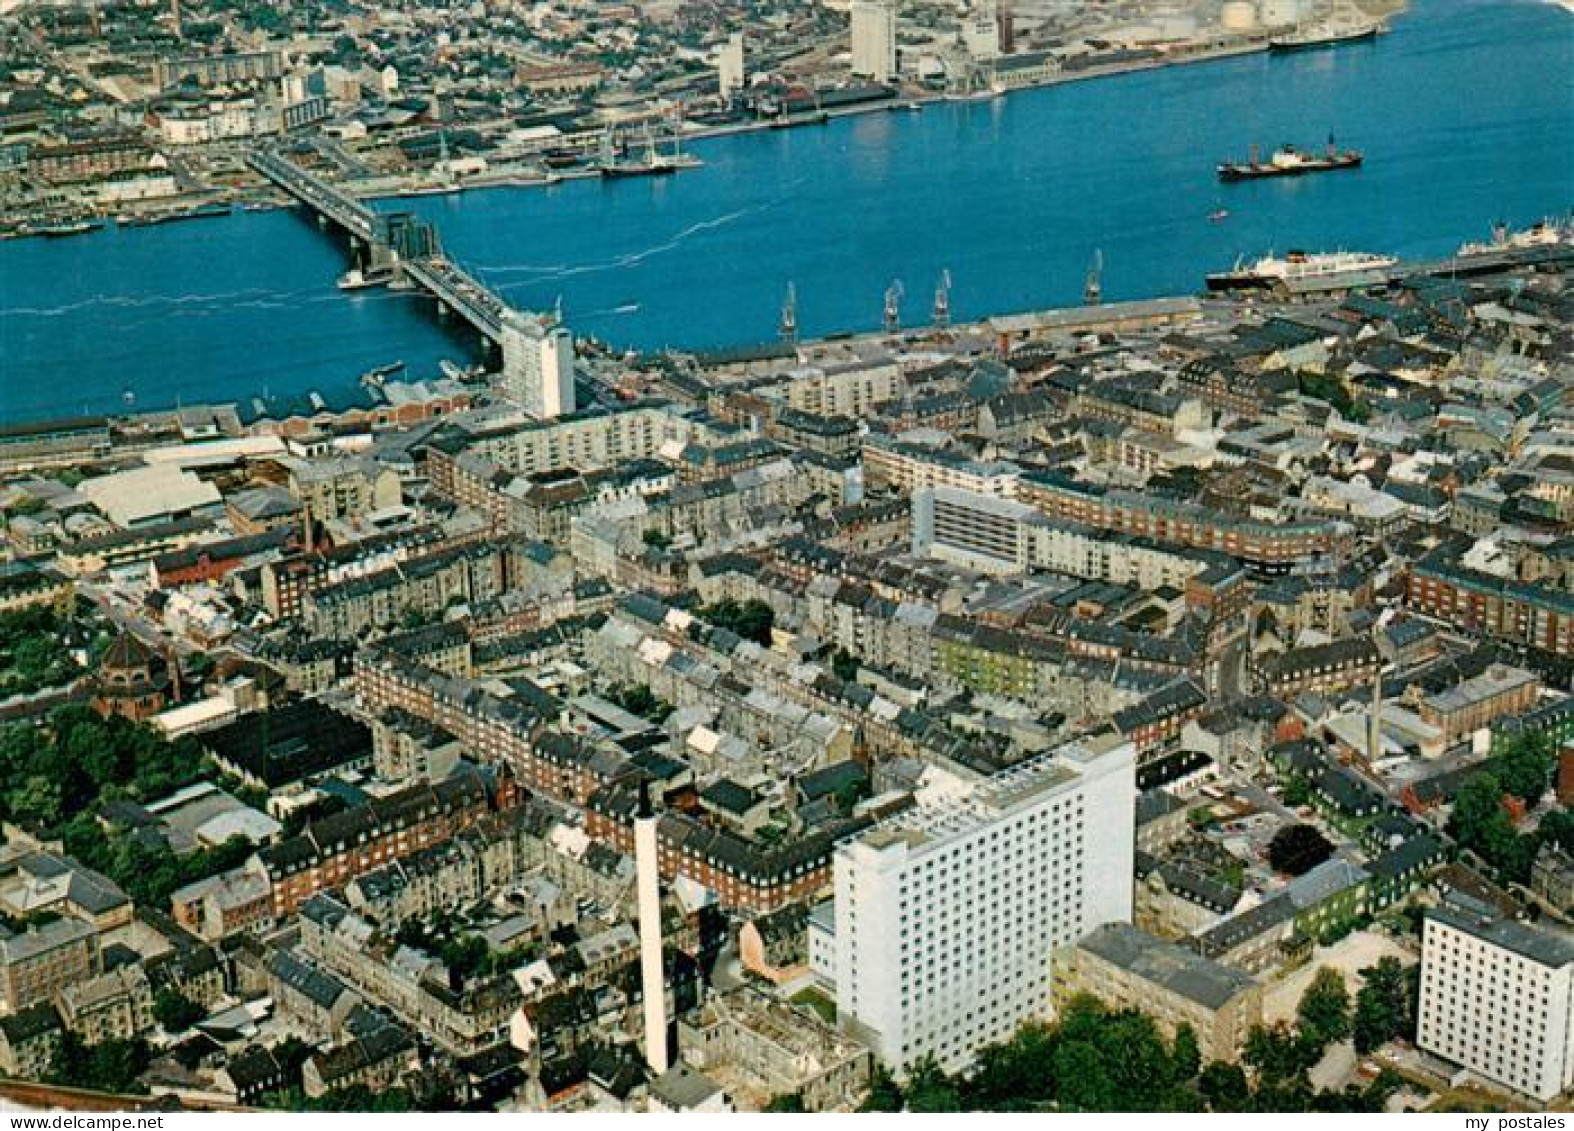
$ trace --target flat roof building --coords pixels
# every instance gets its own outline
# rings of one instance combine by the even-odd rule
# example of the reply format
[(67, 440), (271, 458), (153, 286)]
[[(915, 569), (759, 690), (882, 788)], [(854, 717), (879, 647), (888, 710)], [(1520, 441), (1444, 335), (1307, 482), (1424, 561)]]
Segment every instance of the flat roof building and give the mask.
[(838, 848), (835, 857), (835, 965), (838, 1015), (844, 1027), (898, 1071), (930, 1055), (950, 1072), (968, 1066), (979, 1047), (1009, 1038), (1023, 1022), (1050, 1016), (1053, 950), (1077, 940), (1095, 927), (1131, 917), (1135, 797), (1135, 747), (1112, 735), (1078, 741), (985, 779), (972, 781), (933, 771), (917, 793), (917, 805)]
[(1424, 923), (1417, 1042), (1421, 1048), (1466, 1067), (1481, 1077), (1544, 1102), (1574, 1086), (1574, 937), (1566, 930), (1534, 926), (1502, 917), (1495, 909), (1462, 898), (1428, 912)]

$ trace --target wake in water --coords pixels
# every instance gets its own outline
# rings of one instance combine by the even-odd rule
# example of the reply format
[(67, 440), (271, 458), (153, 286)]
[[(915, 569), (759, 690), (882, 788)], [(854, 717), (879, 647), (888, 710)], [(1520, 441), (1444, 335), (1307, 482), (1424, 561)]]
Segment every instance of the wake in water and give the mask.
[(303, 301), (316, 301), (321, 288), (310, 288), (288, 291), (260, 288), (252, 288), (238, 291), (203, 294), (128, 296), (100, 294), (77, 302), (50, 307), (34, 307), (20, 306), (0, 308), (0, 317), (8, 316), (46, 318), (65, 317), (96, 308), (134, 310), (166, 310), (180, 307), (183, 314), (209, 313), (222, 309), (240, 309), (266, 306), (293, 307)]
[(525, 285), (633, 267), (653, 257), (676, 250), (694, 237), (731, 224), (767, 210), (774, 204), (761, 204), (691, 224), (660, 243), (639, 251), (626, 253), (610, 260), (588, 264), (551, 266), (499, 264), (472, 264), (472, 269), (484, 279), (514, 279)]

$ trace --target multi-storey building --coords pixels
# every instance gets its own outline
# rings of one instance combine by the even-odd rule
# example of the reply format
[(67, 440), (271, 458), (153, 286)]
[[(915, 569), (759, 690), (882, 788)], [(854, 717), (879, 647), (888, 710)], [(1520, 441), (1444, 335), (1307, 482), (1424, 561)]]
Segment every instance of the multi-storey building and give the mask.
[(567, 328), (549, 318), (515, 310), (506, 310), (502, 323), (503, 386), (507, 394), (536, 419), (550, 420), (575, 412), (574, 338)]
[(913, 550), (987, 572), (1021, 572), (1047, 570), (1092, 580), (1135, 586), (1150, 591), (1168, 586), (1183, 589), (1190, 578), (1205, 571), (1214, 555), (1168, 547), (1144, 538), (1116, 536), (1071, 522), (1051, 520), (1027, 504), (947, 487), (921, 488), (913, 493)]
[(1504, 919), (1483, 905), (1445, 905), (1428, 912), (1424, 923), (1417, 1043), (1423, 1049), (1468, 1068), (1477, 1075), (1544, 1102), (1574, 1086), (1574, 942), (1565, 931)]
[(288, 489), (297, 500), (309, 509), (312, 519), (319, 522), (337, 518), (351, 518), (396, 505), (401, 501), (401, 486), (397, 473), (368, 459), (344, 457), (335, 459), (291, 460), (288, 465)]
[(1263, 988), (1250, 975), (1204, 958), (1179, 944), (1161, 939), (1127, 923), (1110, 923), (1096, 929), (1057, 956), (1055, 1000), (1062, 1007), (1078, 994), (1090, 994), (1114, 1009), (1136, 1009), (1152, 1017), (1168, 1038), (1184, 1024), (1193, 1029), (1203, 1061), (1237, 1061), (1252, 1027), (1262, 1022)]
[(1267, 573), (1283, 573), (1296, 564), (1341, 553), (1349, 546), (1353, 532), (1335, 521), (1270, 522), (1237, 517), (1190, 502), (1159, 495), (1096, 486), (1049, 473), (1028, 472), (1022, 474), (1015, 496), (1054, 518), (1072, 521), (1095, 528), (1145, 536), (1159, 541), (1220, 552), (1242, 560)]
[(503, 808), (512, 804), (516, 796), (506, 776), (495, 789), (486, 775), (471, 769), (434, 784), (422, 783), (309, 824), (302, 833), (261, 850), (258, 857), (269, 878), (275, 918), (290, 914), (315, 893), (336, 887), (371, 870), (444, 842), (491, 811), (494, 801)]
[(1081, 741), (977, 783), (937, 780), (918, 796), (918, 805), (837, 848), (835, 862), (835, 974), (838, 1017), (883, 1060), (899, 1070), (931, 1055), (948, 1071), (966, 1067), (979, 1047), (1009, 1038), (1023, 1022), (1050, 1016), (1053, 953), (1099, 926), (1131, 917), (1135, 794), (1135, 750), (1129, 743), (1109, 735)]
[(909, 493), (925, 488), (949, 487), (997, 498), (1010, 499), (1017, 496), (1021, 471), (1016, 465), (1003, 462), (982, 463), (945, 450), (913, 444), (878, 435), (871, 435), (864, 439), (862, 450), (866, 482), (871, 487), (887, 486)]
[(98, 931), (90, 924), (74, 918), (60, 918), (18, 933), (0, 930), (0, 1014), (9, 1014), (49, 1000), (65, 988), (96, 976), (102, 967)]
[(1408, 574), (1407, 600), (1411, 607), (1461, 630), (1489, 638), (1529, 646), (1558, 655), (1574, 655), (1574, 595), (1545, 584), (1529, 584), (1473, 570), (1439, 553), (1415, 563)]

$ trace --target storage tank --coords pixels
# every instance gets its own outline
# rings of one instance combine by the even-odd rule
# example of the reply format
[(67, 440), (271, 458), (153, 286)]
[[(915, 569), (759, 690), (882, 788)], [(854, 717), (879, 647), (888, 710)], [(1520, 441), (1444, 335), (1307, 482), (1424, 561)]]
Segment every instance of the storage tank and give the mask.
[(1248, 0), (1227, 0), (1221, 11), (1221, 23), (1225, 30), (1235, 32), (1247, 32), (1256, 28), (1256, 6)]

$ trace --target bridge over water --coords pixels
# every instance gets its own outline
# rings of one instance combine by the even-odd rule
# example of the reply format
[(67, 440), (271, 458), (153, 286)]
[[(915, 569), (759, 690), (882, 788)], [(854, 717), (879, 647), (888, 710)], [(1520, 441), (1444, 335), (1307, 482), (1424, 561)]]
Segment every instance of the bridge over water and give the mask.
[(338, 227), (348, 235), (353, 253), (368, 273), (382, 274), (429, 292), (444, 311), (450, 311), (467, 320), (487, 341), (501, 345), (503, 319), (509, 308), (501, 297), (444, 255), (436, 228), (407, 212), (380, 213), (311, 172), (275, 149), (256, 149), (246, 157), (249, 167), (316, 214), (321, 225)]

